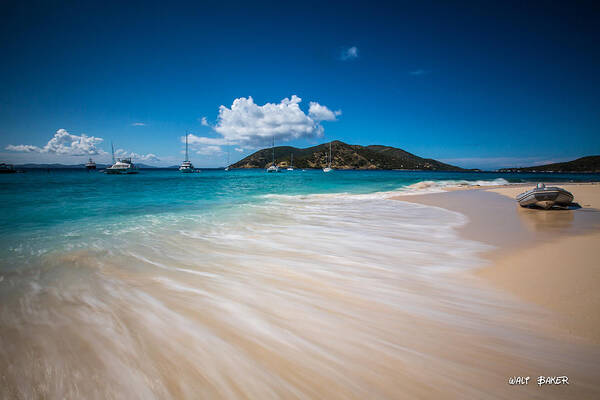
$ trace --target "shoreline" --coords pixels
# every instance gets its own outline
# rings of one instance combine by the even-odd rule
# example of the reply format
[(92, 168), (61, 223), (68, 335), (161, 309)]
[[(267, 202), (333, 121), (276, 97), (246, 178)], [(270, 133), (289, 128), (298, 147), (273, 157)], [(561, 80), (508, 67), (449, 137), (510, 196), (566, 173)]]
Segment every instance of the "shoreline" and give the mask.
[(600, 240), (600, 183), (555, 183), (572, 192), (581, 208), (573, 210), (543, 210), (521, 209), (514, 199), (515, 195), (532, 186), (532, 183), (491, 186), (468, 186), (447, 188), (443, 192), (394, 196), (391, 199), (447, 209), (465, 215), (470, 221), (458, 229), (459, 235), (465, 239), (478, 241), (492, 246), (491, 250), (480, 253), (487, 265), (470, 271), (470, 275), (482, 280), (482, 285), (490, 285), (494, 289), (514, 296), (528, 305), (535, 305), (550, 313), (545, 319), (552, 329), (552, 336), (560, 336), (567, 340), (591, 342), (596, 345), (600, 343), (600, 291), (596, 290), (600, 282), (600, 269), (592, 257)]

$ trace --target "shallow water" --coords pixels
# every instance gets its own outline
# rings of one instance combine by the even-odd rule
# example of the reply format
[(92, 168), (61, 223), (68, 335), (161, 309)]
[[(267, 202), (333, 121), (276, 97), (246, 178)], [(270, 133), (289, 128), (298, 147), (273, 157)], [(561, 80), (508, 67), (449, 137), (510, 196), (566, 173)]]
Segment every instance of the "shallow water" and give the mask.
[[(390, 172), (336, 172), (329, 174), (313, 171), (268, 175), (261, 171), (205, 172), (189, 176), (167, 171), (146, 172), (137, 176), (112, 176), (76, 171), (25, 174), (1, 181), (5, 212), (1, 218), (0, 343), (1, 396), (8, 398), (420, 398), (564, 398), (565, 394), (597, 395), (597, 349), (555, 341), (543, 335), (539, 310), (525, 306), (457, 273), (483, 264), (478, 254), (489, 246), (457, 237), (456, 228), (468, 222), (462, 214), (433, 207), (387, 200), (391, 191), (419, 192), (462, 182), (488, 184), (511, 176)], [(572, 374), (578, 383), (566, 393), (563, 388), (509, 387), (506, 382), (511, 374)]]

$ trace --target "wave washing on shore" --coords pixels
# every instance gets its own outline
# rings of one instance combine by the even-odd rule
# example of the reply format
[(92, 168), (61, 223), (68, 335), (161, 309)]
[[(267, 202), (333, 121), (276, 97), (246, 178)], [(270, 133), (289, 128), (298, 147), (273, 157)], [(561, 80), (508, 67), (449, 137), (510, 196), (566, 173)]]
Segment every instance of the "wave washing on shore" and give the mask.
[(497, 178), (492, 180), (449, 180), (427, 181), (423, 181), (407, 186), (405, 189), (409, 191), (418, 193), (427, 192), (441, 192), (444, 188), (461, 187), (479, 187), (505, 185), (510, 182), (503, 178)]
[(505, 383), (510, 375), (544, 373), (561, 362), (561, 374), (575, 371), (589, 390), (585, 371), (594, 369), (597, 355), (588, 349), (560, 344), (535, 333), (536, 313), (455, 273), (483, 265), (478, 255), (487, 246), (459, 238), (455, 229), (468, 221), (463, 215), (433, 207), (387, 200), (377, 195), (280, 195), (218, 207), (168, 213), (150, 212), (83, 222), (59, 224), (44, 228), (51, 237), (39, 244), (27, 243), (4, 250), (0, 285), (0, 397), (15, 398), (393, 398), (515, 398), (551, 398), (562, 393), (554, 391), (516, 391)]

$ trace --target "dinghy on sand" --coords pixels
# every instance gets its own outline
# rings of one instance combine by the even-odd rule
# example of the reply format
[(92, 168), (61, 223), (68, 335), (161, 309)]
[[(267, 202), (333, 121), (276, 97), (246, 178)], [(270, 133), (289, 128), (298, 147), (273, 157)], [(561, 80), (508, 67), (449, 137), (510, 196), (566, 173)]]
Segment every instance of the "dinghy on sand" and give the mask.
[(541, 208), (548, 209), (554, 206), (566, 207), (572, 203), (574, 198), (570, 192), (558, 187), (547, 187), (542, 183), (538, 183), (536, 188), (527, 191), (516, 196), (516, 199), (522, 207), (536, 206)]

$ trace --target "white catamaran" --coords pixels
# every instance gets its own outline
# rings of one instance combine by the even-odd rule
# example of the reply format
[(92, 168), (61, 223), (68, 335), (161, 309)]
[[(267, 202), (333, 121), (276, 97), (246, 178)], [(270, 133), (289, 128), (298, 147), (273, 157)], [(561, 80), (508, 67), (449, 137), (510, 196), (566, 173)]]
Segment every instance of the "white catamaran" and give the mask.
[(272, 151), (272, 165), (267, 168), (267, 172), (271, 173), (272, 172), (280, 172), (279, 167), (275, 164), (274, 147), (274, 138), (273, 136)]
[(196, 172), (196, 171), (188, 156), (188, 135), (189, 135), (186, 131), (186, 148), (185, 159), (182, 163), (178, 170), (182, 172), (183, 173), (189, 173)]
[(138, 174), (138, 168), (132, 161), (131, 157), (120, 158), (115, 161), (114, 146), (111, 142), (112, 154), (112, 159), (113, 163), (110, 167), (106, 168), (104, 172), (108, 174)]
[(332, 171), (331, 164), (332, 157), (331, 152), (331, 143), (330, 141), (330, 146), (328, 158), (328, 166), (324, 168), (323, 167), (323, 172), (328, 172)]

